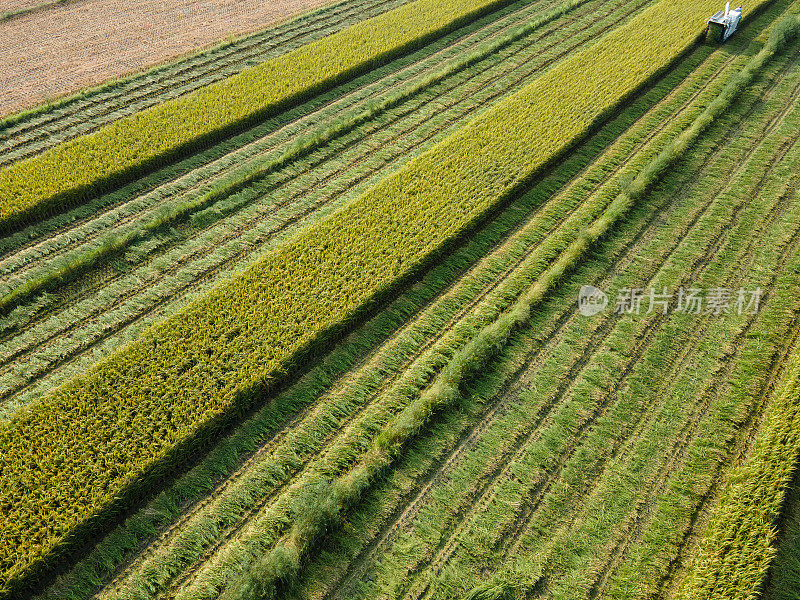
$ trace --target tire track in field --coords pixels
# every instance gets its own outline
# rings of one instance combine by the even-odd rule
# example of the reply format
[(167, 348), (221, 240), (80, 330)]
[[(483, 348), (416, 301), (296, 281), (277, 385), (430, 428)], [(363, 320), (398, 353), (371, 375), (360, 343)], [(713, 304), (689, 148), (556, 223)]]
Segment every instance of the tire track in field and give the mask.
[[(176, 97), (245, 69), (247, 65), (237, 69), (236, 63), (245, 63), (279, 47), (304, 38), (306, 43), (323, 36), (315, 35), (332, 26), (332, 31), (338, 31), (336, 24), (364, 12), (372, 16), (385, 12), (392, 5), (406, 3), (398, 0), (361, 0), (358, 4), (341, 4), (311, 20), (307, 19), (290, 27), (283, 26), (249, 37), (199, 60), (192, 58), (159, 72), (152, 81), (131, 82), (96, 98), (78, 100), (64, 109), (56, 109), (56, 113), (18, 126), (13, 126), (0, 133), (0, 147), (4, 151), (0, 158), (0, 167), (23, 160), (67, 140), (89, 133), (114, 120), (124, 117), (133, 104), (137, 104), (136, 109), (141, 110), (159, 102), (172, 91), (181, 91)], [(58, 135), (57, 141), (52, 140), (53, 130), (37, 131), (46, 127), (57, 127)], [(20, 153), (27, 145), (35, 145), (29, 151)], [(93, 125), (83, 129), (89, 119)], [(227, 69), (231, 69), (231, 73), (223, 73)], [(145, 73), (140, 79), (147, 78)]]
[[(75, 237), (74, 231), (95, 220), (158, 190), (167, 189), (169, 195), (161, 200), (161, 204), (199, 190), (239, 168), (241, 164), (223, 165), (234, 156), (245, 153), (264, 144), (269, 144), (258, 150), (260, 154), (280, 148), (291, 147), (293, 140), (287, 135), (300, 135), (304, 133), (303, 127), (314, 126), (329, 116), (324, 113), (336, 107), (337, 113), (380, 97), (407, 84), (414, 79), (424, 79), (424, 75), (455, 59), (450, 54), (459, 47), (485, 43), (513, 28), (519, 26), (521, 21), (542, 4), (546, 7), (554, 5), (556, 0), (544, 0), (526, 6), (455, 40), (447, 46), (383, 76), (379, 80), (368, 83), (337, 98), (324, 102), (307, 113), (293, 119), (271, 132), (185, 173), (180, 173), (136, 192), (135, 196), (104, 206), (101, 213), (75, 220), (57, 230), (55, 235), (26, 242), (14, 249), (13, 256), (0, 260), (0, 266), (5, 268), (6, 273), (0, 278), (0, 282), (8, 282), (8, 275), (18, 275), (21, 268), (30, 263), (42, 260), (47, 254), (41, 254), (44, 245), (52, 244), (53, 239)], [(100, 233), (83, 232), (68, 245), (63, 245), (54, 251), (65, 252), (75, 247), (76, 242), (83, 244), (99, 237)], [(112, 224), (115, 230), (137, 218), (142, 212), (138, 211), (130, 215), (124, 215)], [(12, 258), (19, 264), (19, 253), (39, 251), (10, 271), (7, 264)], [(190, 183), (200, 171), (218, 169), (198, 182)], [(538, 37), (537, 41), (559, 30), (558, 26), (548, 23), (545, 34)], [(408, 74), (408, 79), (400, 79), (389, 85), (383, 84), (386, 80), (398, 78)], [(180, 188), (184, 180), (190, 180), (188, 187)], [(271, 141), (284, 134), (288, 139)], [(254, 157), (245, 159), (250, 163), (258, 158)], [(145, 207), (148, 212), (157, 206)]]
[[(196, 286), (237, 262), (251, 249), (247, 247), (241, 249), (188, 283), (184, 282), (168, 296), (163, 296), (147, 310), (128, 317), (121, 325), (98, 334), (94, 339), (69, 352), (61, 354), (60, 358), (45, 367), (30, 371), (30, 376), (25, 383), (8, 387), (0, 392), (0, 401), (25, 392), (33, 385), (54, 370), (73, 363), (82, 354), (118, 333), (120, 329), (139, 321), (163, 305), (180, 299), (189, 287)], [(288, 197), (264, 213), (259, 214), (257, 219), (252, 219), (242, 227), (226, 235), (222, 240), (195, 250), (191, 255), (183, 257), (158, 275), (162, 281), (176, 274), (183, 264), (200, 260), (213, 253), (219, 244), (233, 241), (258, 225), (261, 219), (275, 213), (294, 198)], [(291, 227), (303, 218), (347, 193), (347, 189), (322, 198), (315, 204), (292, 216), (268, 232), (261, 244)], [(54, 344), (66, 334), (95, 318), (92, 314), (82, 320), (70, 323), (43, 343), (20, 351), (2, 361), (10, 366), (12, 360), (18, 359), (26, 352), (41, 352)], [(100, 316), (120, 305), (127, 299), (135, 296), (137, 292), (148, 289), (153, 282), (148, 281), (141, 289), (132, 288), (109, 308), (101, 311)], [(412, 148), (416, 148), (451, 126), (447, 121), (413, 143)], [(489, 99), (467, 110), (469, 115), (491, 102), (497, 95), (492, 95)], [(415, 133), (415, 129), (411, 129), (392, 139), (393, 144)], [(350, 185), (357, 185), (375, 173), (365, 173), (355, 179)], [(447, 110), (468, 100), (450, 103), (443, 110)], [(341, 174), (341, 170), (326, 176), (327, 181)], [(425, 116), (424, 123), (435, 117), (438, 113)], [(479, 91), (492, 84), (492, 80), (481, 85)], [(373, 149), (367, 149), (365, 159), (372, 153)], [(0, 374), (8, 371), (8, 365), (0, 370)], [(386, 124), (379, 129), (383, 130), (390, 125)], [(402, 154), (409, 150), (405, 149), (397, 153)], [(115, 279), (119, 279), (124, 275), (119, 275)], [(357, 166), (360, 160), (352, 165)]]
[[(536, 512), (540, 504), (544, 499), (546, 494), (555, 482), (554, 478), (550, 478), (547, 485), (536, 491), (534, 496), (529, 499), (531, 503), (527, 510), (528, 514), (528, 518), (521, 517), (511, 534), (509, 540), (505, 540), (505, 545), (512, 548), (507, 554), (513, 554), (518, 551), (516, 543), (527, 522)], [(691, 281), (693, 277), (697, 277), (705, 268), (711, 259), (719, 250), (725, 238), (726, 238), (724, 229), (711, 243), (709, 250), (701, 257), (697, 260), (692, 268), (692, 275), (687, 277), (683, 283), (685, 285), (687, 281)], [(774, 129), (775, 120), (760, 134), (759, 142), (753, 145), (745, 158), (743, 159), (742, 164), (746, 163), (760, 144)], [(559, 466), (556, 470), (555, 478), (559, 472), (568, 461), (572, 453), (577, 448), (577, 444), (570, 452), (570, 456), (565, 459), (563, 453), (559, 459)], [(618, 456), (617, 452), (621, 446), (619, 444), (610, 457), (605, 460), (604, 464), (608, 464), (612, 461), (616, 460)], [(732, 221), (738, 219), (739, 213), (745, 206), (744, 200), (737, 208), (732, 217)], [(625, 440), (629, 439), (639, 425), (640, 421), (637, 421), (637, 425), (630, 432), (626, 433), (622, 443), (627, 444)], [(696, 225), (697, 221), (696, 219), (681, 239), (685, 239)], [(702, 214), (710, 208), (714, 198), (718, 197), (721, 191), (718, 191), (713, 197)], [(772, 94), (777, 86), (777, 81), (775, 81), (768, 92), (768, 96)], [(658, 315), (654, 323), (655, 328), (663, 319), (663, 315)], [(734, 169), (734, 174), (743, 170), (743, 167)], [(600, 478), (602, 473), (598, 473), (595, 479), (595, 484)], [(730, 178), (723, 182), (723, 187), (718, 189), (723, 190)], [(777, 211), (773, 211), (772, 217), (777, 218)], [(525, 505), (520, 509), (524, 513), (526, 512)], [(756, 192), (763, 181), (756, 185)], [(585, 496), (589, 496), (591, 492), (591, 487), (589, 492), (586, 492)], [(438, 565), (439, 569), (445, 564), (442, 561), (441, 565)], [(710, 164), (714, 161), (706, 161), (706, 165)], [(747, 118), (744, 118), (743, 123), (747, 123)], [(434, 574), (439, 572), (434, 567)], [(511, 465), (517, 457), (516, 456), (511, 461)], [(751, 251), (753, 246), (751, 245), (748, 251)], [(643, 413), (640, 418), (647, 416)], [(765, 173), (769, 173), (769, 166)], [(781, 115), (786, 114), (782, 110)], [(780, 117), (782, 120), (782, 116), (779, 115), (776, 120)], [(457, 540), (457, 536), (453, 536), (453, 538)], [(727, 139), (732, 139), (729, 135)], [(634, 365), (639, 361), (634, 361)], [(498, 477), (499, 481), (503, 477)], [(618, 385), (616, 390), (620, 389)], [(784, 72), (789, 69), (787, 67)], [(776, 160), (780, 160), (778, 156)], [(735, 174), (731, 176), (735, 178)], [(744, 261), (744, 258), (739, 259)]]
[[(429, 481), (424, 490), (417, 497), (410, 507), (412, 510), (406, 512), (402, 515), (406, 517), (405, 521), (411, 520), (408, 518), (414, 516), (409, 513), (416, 513), (415, 507), (419, 507), (424, 501), (426, 496), (425, 492), (430, 490), (435, 479), (439, 479), (443, 476), (442, 472), (446, 469), (442, 468), (434, 475), (434, 480)], [(385, 538), (384, 543), (373, 544), (373, 551), (369, 553), (373, 557), (388, 547), (387, 540)], [(387, 539), (392, 530), (398, 530), (401, 526), (400, 519), (397, 519), (393, 526), (385, 526), (383, 530), (384, 535)], [(467, 440), (459, 445), (457, 451), (461, 454), (463, 454), (474, 438), (472, 436), (468, 436)], [(361, 576), (363, 577), (363, 572), (366, 569), (359, 569), (357, 565), (348, 581), (353, 581), (356, 577)], [(495, 407), (490, 411), (490, 415), (493, 417), (500, 412), (501, 406), (496, 404)], [(364, 567), (369, 561), (369, 556), (364, 556), (364, 552), (362, 552), (362, 561), (361, 566)], [(479, 425), (480, 432), (481, 432), (490, 425), (484, 421), (481, 421)], [(336, 596), (336, 588), (326, 595), (326, 600)], [(591, 345), (598, 348), (602, 340), (600, 341), (593, 340)], [(448, 465), (456, 460), (448, 460), (443, 464)], [(653, 222), (657, 219), (660, 213), (660, 212), (653, 216)], [(630, 256), (631, 254), (630, 249), (622, 256)], [(568, 376), (564, 379), (570, 380), (575, 377)], [(457, 459), (455, 451), (451, 458)], [(585, 362), (589, 359), (588, 355), (585, 355)], [(543, 350), (537, 352), (540, 354), (544, 354)], [(577, 365), (579, 369), (583, 367), (581, 365)], [(339, 589), (345, 586), (341, 585), (340, 584)], [(614, 266), (608, 268), (613, 270)], [(708, 165), (711, 159), (705, 164)], [(551, 336), (556, 336), (557, 332)], [(523, 370), (527, 368), (526, 365)], [(570, 372), (573, 372), (571, 368)]]

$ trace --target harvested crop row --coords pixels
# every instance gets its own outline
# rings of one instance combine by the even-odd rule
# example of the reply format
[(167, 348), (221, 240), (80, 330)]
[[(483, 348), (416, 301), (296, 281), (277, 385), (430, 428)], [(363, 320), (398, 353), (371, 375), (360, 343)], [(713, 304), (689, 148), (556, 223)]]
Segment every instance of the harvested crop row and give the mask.
[[(378, 578), (386, 583), (393, 581), (398, 585), (400, 581), (409, 582), (409, 576), (403, 574), (411, 559), (404, 544), (408, 543), (420, 550), (414, 551), (415, 556), (421, 554), (424, 548), (435, 547), (438, 542), (434, 542), (429, 546), (425, 540), (416, 539), (412, 544), (409, 532), (401, 537), (403, 541), (398, 546), (397, 555), (393, 558), (384, 551), (379, 554), (381, 562), (387, 560), (387, 565), (376, 567), (376, 572), (381, 574)], [(445, 524), (442, 515), (450, 511), (454, 512), (459, 505), (455, 499), (446, 494), (440, 488), (434, 498), (441, 499), (449, 508), (435, 505), (436, 500), (431, 500), (434, 504), (426, 507), (424, 511), (429, 514), (427, 520), (420, 525), (420, 530), (425, 538), (432, 537), (438, 541), (447, 539), (439, 530)], [(473, 533), (464, 532), (454, 533), (452, 543), (456, 544), (460, 540), (471, 540), (467, 554), (474, 556), (484, 542), (488, 545), (492, 552), (496, 550), (499, 539), (505, 525), (495, 521), (491, 526), (481, 525), (475, 525), (481, 529)], [(497, 518), (496, 510), (509, 511), (528, 504), (528, 500), (524, 500), (518, 496), (509, 499), (504, 493), (501, 499), (493, 509), (491, 501), (487, 499), (487, 511), (476, 509), (476, 500), (472, 498), (466, 501), (466, 506), (470, 507), (469, 511), (479, 523), (486, 520), (491, 521)], [(530, 473), (519, 476), (521, 465), (515, 460), (510, 463), (506, 460), (495, 460), (499, 453), (495, 451), (488, 454), (491, 458), (486, 464), (486, 468), (491, 469), (498, 468), (507, 463), (513, 465), (513, 471), (522, 480), (512, 477), (507, 483), (506, 487), (524, 489), (529, 485), (536, 489), (535, 483), (539, 477), (535, 477)], [(594, 356), (590, 362), (585, 355), (580, 360), (580, 364), (593, 363), (589, 368), (597, 368), (597, 364), (602, 365), (601, 371), (587, 378), (592, 381), (609, 379), (610, 374), (603, 374), (602, 370), (608, 370), (612, 373), (616, 373), (618, 369), (612, 369), (608, 366), (612, 363), (611, 357), (608, 356), (601, 360)], [(564, 387), (568, 385), (575, 379), (573, 372), (566, 374), (561, 371), (567, 367), (559, 365), (559, 372), (560, 376), (546, 385), (538, 381), (541, 375), (537, 375), (537, 379), (535, 383), (528, 381), (528, 385), (537, 390), (551, 389), (556, 386), (556, 382), (563, 382)], [(595, 340), (596, 336), (590, 331), (582, 331), (570, 335), (570, 339), (575, 339), (574, 345), (579, 345), (592, 340), (592, 345), (600, 344), (604, 346), (611, 342), (604, 342)], [(518, 427), (522, 424), (526, 426), (540, 418), (535, 413), (508, 417), (511, 423)], [(466, 485), (465, 482), (479, 482), (482, 486), (486, 480), (484, 475), (474, 473), (467, 476), (455, 478), (459, 485)], [(552, 457), (565, 456), (569, 453), (556, 451), (553, 447), (548, 447), (547, 452), (540, 453), (541, 456)], [(545, 515), (534, 529), (537, 531), (542, 530), (552, 522), (552, 516)], [(569, 473), (580, 473), (585, 476), (592, 471), (585, 465), (581, 468), (569, 469)], [(623, 423), (627, 426), (631, 425), (631, 417), (625, 419), (609, 418), (608, 423)], [(597, 448), (580, 455), (587, 457), (598, 457), (602, 454)], [(436, 580), (436, 573), (426, 572), (421, 580)], [(654, 246), (659, 250), (668, 246), (669, 234), (666, 239)], [(468, 581), (466, 574), (471, 572), (469, 566), (456, 580)], [(501, 440), (509, 440), (515, 437), (509, 431), (499, 436)], [(539, 364), (539, 367), (531, 367), (535, 371), (549, 372), (551, 369)], [(574, 494), (578, 491), (573, 481), (568, 489), (572, 490), (571, 502), (575, 500)], [(622, 343), (623, 348), (630, 345), (630, 338), (625, 338)], [(547, 473), (558, 472), (552, 465), (546, 469)], [(637, 287), (641, 285), (646, 288), (640, 278), (634, 282)], [(383, 592), (393, 596), (397, 591), (392, 592), (384, 588)], [(562, 426), (567, 421), (563, 418), (557, 420)], [(364, 579), (372, 581), (372, 575), (364, 575)], [(626, 330), (625, 334), (634, 337), (633, 332)], [(651, 261), (647, 261), (647, 269), (651, 266)], [(608, 289), (608, 285), (599, 285), (604, 289)], [(442, 567), (442, 563), (436, 563), (438, 569)], [(641, 277), (640, 269), (636, 268), (636, 272)], [(561, 406), (561, 400), (554, 405)], [(622, 355), (627, 358), (628, 351)], [(515, 556), (520, 554), (516, 552), (511, 553)], [(469, 460), (474, 464), (475, 458)], [(375, 589), (370, 593), (377, 594)], [(536, 492), (538, 498), (541, 491)], [(411, 573), (419, 573), (416, 569)], [(480, 508), (486, 508), (480, 503)], [(487, 491), (493, 492), (493, 488)], [(475, 560), (481, 560), (479, 556)], [(448, 570), (452, 573), (452, 567)], [(431, 518), (432, 514), (437, 516)], [(449, 541), (447, 547), (451, 546)], [(563, 357), (562, 361), (567, 362)], [(620, 360), (618, 356), (615, 360)], [(491, 551), (487, 549), (487, 553)]]
[[(8, 514), (0, 532), (3, 589), (30, 572), (64, 543), (77, 541), (110, 515), (122, 501), (141, 492), (151, 477), (175, 462), (195, 441), (205, 438), (252, 401), (253, 392), (274, 386), (305, 350), (357, 316), (429, 260), (431, 255), (463, 233), (506, 198), (514, 189), (588, 132), (597, 120), (689, 48), (696, 37), (697, 25), (713, 3), (699, 0), (678, 9), (662, 1), (594, 45), (574, 55), (378, 185), (348, 207), (269, 254), (242, 275), (143, 335), (140, 339), (64, 387), (31, 411), (24, 411), (0, 429), (0, 445), (11, 450), (2, 468), (2, 503)], [(514, 132), (498, 139), (497, 132)]]
[(31, 159), (13, 164), (0, 172), (0, 229), (9, 229), (25, 220), (55, 210), (174, 159), (203, 144), (219, 139), (228, 134), (379, 64), (414, 46), (419, 46), (510, 0), (454, 0), (444, 9), (434, 0), (415, 1), (321, 39), (233, 76), (171, 101), (152, 107), (106, 126), (94, 133), (66, 143)]
[[(574, 598), (584, 589), (595, 589), (598, 597), (626, 597), (625, 590), (638, 590), (643, 598), (668, 571), (667, 544), (650, 543), (650, 507), (672, 489), (669, 481), (675, 471), (704, 444), (693, 439), (720, 428), (706, 423), (705, 416), (715, 405), (716, 382), (724, 380), (734, 361), (720, 352), (726, 342), (737, 350), (746, 343), (753, 321), (742, 327), (742, 318), (733, 315), (697, 322), (692, 316), (679, 323), (664, 322), (650, 341), (637, 323), (622, 323), (616, 337), (603, 343), (615, 350), (593, 356), (574, 397), (567, 399), (574, 404), (591, 397), (586, 391), (594, 389), (608, 404), (585, 441), (565, 452), (554, 451), (551, 444), (562, 435), (542, 434), (536, 437), (549, 440), (547, 447), (526, 450), (530, 458), (513, 462), (512, 472), (523, 481), (506, 480), (494, 491), (498, 499), (479, 515), (460, 539), (486, 540), (461, 553), (457, 572), (468, 573), (495, 548), (510, 542), (501, 535), (517, 517), (529, 533), (523, 547), (511, 547), (507, 556), (538, 556), (554, 598)], [(788, 237), (797, 229), (785, 226), (790, 208), (776, 201), (780, 194), (767, 194), (758, 206), (747, 206), (729, 221), (723, 205), (733, 200), (742, 208), (753, 187), (740, 186), (740, 194), (723, 193), (714, 207), (695, 227), (673, 259), (675, 263), (653, 283), (657, 290), (677, 275), (709, 286), (764, 286), (764, 311), (775, 309), (768, 278), (753, 282), (745, 265), (762, 254), (756, 242)], [(795, 248), (784, 239), (770, 246), (777, 254), (757, 264), (760, 271), (772, 264), (771, 282), (781, 270), (781, 252), (792, 253)], [(663, 371), (680, 351), (691, 364), (671, 377)], [(618, 362), (631, 360), (632, 377), (615, 382)], [(669, 514), (663, 529), (680, 530), (684, 527), (683, 515)], [(616, 285), (643, 284), (635, 264), (631, 276)], [(710, 478), (709, 471), (695, 471), (691, 480)], [(530, 516), (515, 508), (528, 504), (534, 521), (526, 523)], [(766, 228), (765, 236), (753, 236), (755, 223)], [(646, 415), (640, 437), (633, 425)], [(699, 399), (692, 404), (680, 400), (693, 393)], [(549, 389), (537, 376), (534, 389)], [(562, 428), (570, 417), (555, 419)], [(759, 169), (758, 154), (750, 162)], [(561, 465), (550, 456), (565, 457)], [(644, 343), (646, 352), (640, 352), (639, 343)], [(708, 251), (700, 251), (702, 239)], [(725, 227), (735, 228), (730, 237)], [(693, 273), (692, 262), (701, 267)], [(640, 536), (649, 541), (644, 548)], [(693, 353), (692, 344), (701, 345)]]
[[(662, 379), (649, 372), (643, 385), (640, 362), (651, 360), (663, 366), (671, 353), (656, 354), (665, 348), (679, 349), (674, 331), (665, 335), (657, 328), (622, 325), (608, 339), (592, 340), (592, 346), (599, 341), (601, 346), (579, 360), (589, 362), (552, 402), (557, 408), (541, 428), (520, 427), (524, 433), (519, 433), (520, 424), (541, 423), (540, 402), (551, 404), (549, 394), (526, 394), (526, 408), (506, 418), (506, 423), (483, 436), (462, 466), (437, 490), (417, 521), (415, 529), (404, 533), (391, 558), (384, 554), (376, 568), (379, 584), (403, 580), (411, 598), (423, 597), (430, 582), (447, 572), (449, 593), (453, 598), (470, 591), (460, 586), (496, 551), (508, 551), (508, 557), (541, 556), (530, 566), (529, 574), (546, 569), (549, 586), (556, 598), (579, 598), (583, 589), (604, 587), (602, 553), (613, 519), (632, 506), (633, 485), (624, 493), (613, 485), (623, 478), (618, 475), (608, 477), (604, 469), (617, 470), (619, 462), (629, 468), (629, 451), (650, 452), (647, 462), (635, 455), (633, 474), (643, 476), (641, 466), (656, 467), (661, 457), (656, 452), (670, 445), (678, 430), (655, 430), (655, 442), (640, 443), (637, 435), (640, 424), (648, 427), (649, 414), (663, 409), (652, 395), (627, 392), (631, 390), (653, 389)], [(538, 544), (523, 549), (514, 546), (516, 533), (533, 514), (532, 528)], [(572, 522), (574, 512), (582, 509), (580, 499), (593, 498), (597, 484), (606, 488), (599, 496), (605, 503), (605, 512), (595, 505)], [(538, 390), (560, 388), (558, 380), (546, 384), (536, 377), (534, 384)], [(590, 529), (594, 517), (602, 515), (604, 528)], [(388, 597), (401, 597), (398, 588), (382, 589)], [(403, 542), (419, 548), (411, 557), (404, 549)], [(581, 522), (588, 523), (580, 536), (573, 534)], [(510, 450), (502, 451), (510, 439), (520, 440)], [(559, 525), (563, 528), (555, 539), (548, 539)], [(673, 454), (679, 462), (681, 454), (679, 442)], [(499, 471), (487, 479), (482, 471)], [(472, 489), (472, 482), (481, 482), (476, 494)], [(403, 577), (410, 563), (414, 567), (409, 576)], [(442, 587), (436, 587), (436, 597), (442, 597)], [(658, 399), (675, 397), (668, 393)], [(640, 272), (634, 281), (641, 282)]]

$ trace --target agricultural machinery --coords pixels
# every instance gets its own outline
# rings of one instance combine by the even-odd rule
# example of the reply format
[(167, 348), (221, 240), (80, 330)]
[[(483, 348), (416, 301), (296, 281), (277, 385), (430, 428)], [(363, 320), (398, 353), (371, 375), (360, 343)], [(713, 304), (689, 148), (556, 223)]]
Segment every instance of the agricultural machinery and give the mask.
[(712, 40), (718, 42), (724, 42), (734, 33), (738, 26), (741, 18), (742, 10), (741, 5), (734, 10), (730, 10), (730, 2), (727, 2), (724, 10), (719, 11), (712, 16), (707, 22), (706, 35), (706, 39)]

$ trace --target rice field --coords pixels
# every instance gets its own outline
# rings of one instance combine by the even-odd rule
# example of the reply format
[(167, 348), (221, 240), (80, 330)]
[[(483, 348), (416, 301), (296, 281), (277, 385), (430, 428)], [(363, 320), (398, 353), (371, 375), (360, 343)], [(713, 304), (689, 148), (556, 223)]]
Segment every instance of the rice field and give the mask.
[[(0, 597), (51, 599), (458, 599), (790, 599), (800, 594), (798, 515), (800, 265), (800, 1), (768, 0), (745, 6), (741, 26), (723, 45), (704, 39), (705, 20), (722, 7), (709, 0), (463, 0), (444, 7), (428, 0), (348, 0), (0, 121), (0, 578)], [(75, 181), (53, 167), (74, 160)], [(131, 166), (99, 171), (112, 158)], [(169, 136), (169, 145), (135, 145)]]

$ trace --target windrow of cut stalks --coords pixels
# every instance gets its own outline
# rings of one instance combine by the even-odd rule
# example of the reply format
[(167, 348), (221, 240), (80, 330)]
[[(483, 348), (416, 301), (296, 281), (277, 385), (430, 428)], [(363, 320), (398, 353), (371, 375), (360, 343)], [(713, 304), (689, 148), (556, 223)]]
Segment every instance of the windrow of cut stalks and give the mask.
[(659, 2), (595, 44), (581, 50), (366, 192), (360, 199), (266, 255), (240, 275), (167, 320), (0, 427), (0, 506), (5, 517), (0, 524), (0, 595), (20, 588), (60, 556), (110, 520), (197, 447), (284, 379), (313, 348), (320, 348), (337, 332), (350, 325), (504, 203), (535, 175), (583, 138), (614, 109), (695, 44), (706, 15), (717, 3), (707, 0), (683, 3)]

